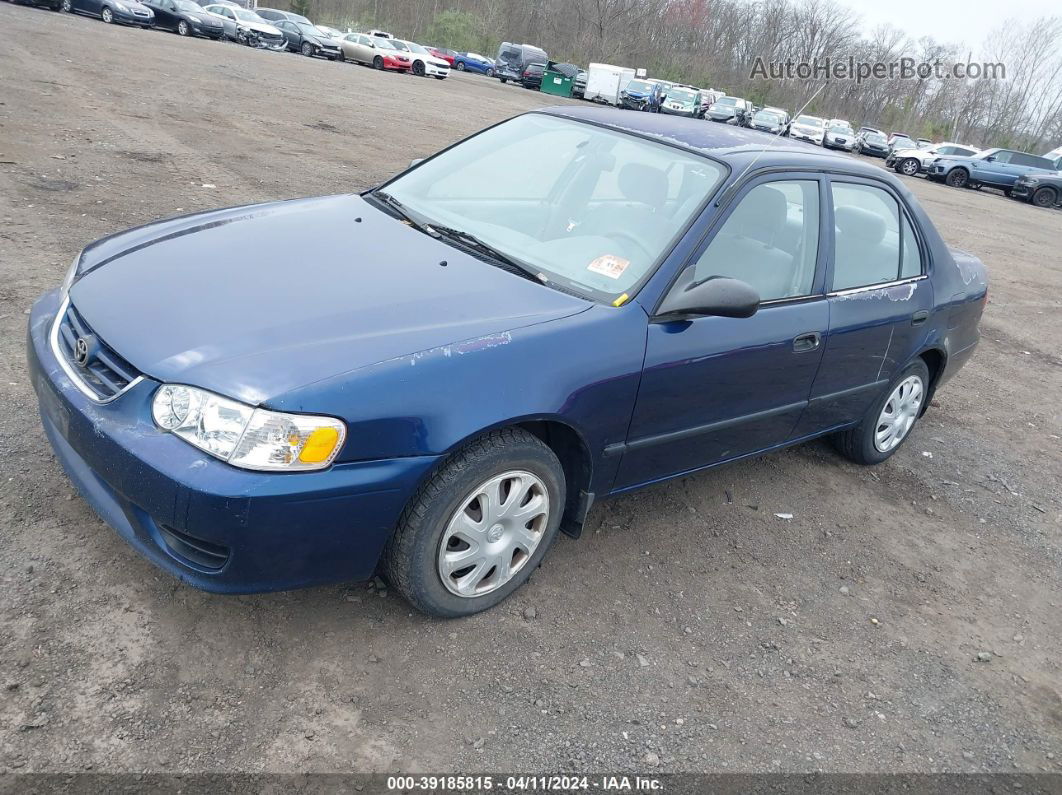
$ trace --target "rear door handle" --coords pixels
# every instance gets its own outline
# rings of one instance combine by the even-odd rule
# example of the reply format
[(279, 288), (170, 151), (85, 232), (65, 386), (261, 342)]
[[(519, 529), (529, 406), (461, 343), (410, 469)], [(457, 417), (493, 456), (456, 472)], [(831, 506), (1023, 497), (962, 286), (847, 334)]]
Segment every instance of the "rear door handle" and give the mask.
[(793, 339), (793, 351), (799, 353), (812, 351), (817, 349), (821, 342), (821, 335), (817, 332), (810, 332), (799, 335)]
[(913, 313), (911, 322), (913, 326), (917, 326), (926, 322), (930, 314), (926, 309)]

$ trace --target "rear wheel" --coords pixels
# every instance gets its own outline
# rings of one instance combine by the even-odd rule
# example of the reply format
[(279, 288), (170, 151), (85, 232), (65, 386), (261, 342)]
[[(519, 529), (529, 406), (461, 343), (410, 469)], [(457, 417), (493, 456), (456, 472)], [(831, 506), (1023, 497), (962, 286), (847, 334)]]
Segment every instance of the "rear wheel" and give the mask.
[(1041, 207), (1051, 207), (1057, 202), (1057, 195), (1053, 188), (1047, 187), (1041, 187), (1034, 192), (1031, 198), (1031, 202), (1036, 206)]
[(190, 27), (187, 21), (181, 20), (178, 24), (177, 30), (178, 34), (185, 37), (190, 35)]
[(964, 168), (955, 168), (947, 174), (945, 181), (948, 186), (959, 188), (967, 186), (969, 179), (969, 174)]
[(908, 176), (913, 176), (917, 174), (920, 168), (920, 164), (918, 160), (914, 158), (904, 158), (896, 166), (896, 171)]
[(419, 489), (407, 506), (383, 554), (383, 571), (387, 578), (404, 597), (423, 612), (442, 617), (458, 617), (480, 612), (501, 602), (526, 581), (542, 559), (557, 534), (565, 499), (564, 472), (554, 452), (536, 437), (520, 429), (507, 429), (489, 434), (461, 449)]
[(858, 426), (832, 436), (834, 444), (841, 453), (854, 462), (867, 465), (880, 463), (894, 454), (908, 437), (919, 417), (928, 394), (929, 382), (929, 371), (923, 359), (917, 359), (892, 380), (881, 396), (870, 408)]
[(108, 7), (104, 7), (101, 13), (101, 17), (103, 22), (111, 25), (114, 21), (113, 11)]

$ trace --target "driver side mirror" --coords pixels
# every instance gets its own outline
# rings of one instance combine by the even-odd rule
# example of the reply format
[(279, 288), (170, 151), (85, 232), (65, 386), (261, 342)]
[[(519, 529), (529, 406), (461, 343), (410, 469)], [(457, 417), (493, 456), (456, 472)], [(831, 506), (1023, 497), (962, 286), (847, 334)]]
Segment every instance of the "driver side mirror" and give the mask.
[(995, 156), (989, 156), (985, 158), (986, 163), (987, 162), (993, 162), (997, 159), (996, 158)]
[(413, 158), (409, 163), (408, 168), (412, 168), (419, 164), (419, 163), (423, 162), (424, 158)]
[(699, 281), (691, 281), (685, 288), (672, 290), (660, 307), (655, 319), (663, 322), (701, 316), (714, 316), (738, 318), (752, 317), (757, 311), (761, 300), (755, 288), (743, 281), (728, 277), (715, 276)]

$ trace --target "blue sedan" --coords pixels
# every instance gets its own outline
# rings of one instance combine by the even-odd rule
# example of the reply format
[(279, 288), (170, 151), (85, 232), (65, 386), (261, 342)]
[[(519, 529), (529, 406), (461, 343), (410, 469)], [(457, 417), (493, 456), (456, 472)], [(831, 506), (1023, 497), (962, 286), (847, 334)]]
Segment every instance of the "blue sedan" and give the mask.
[(494, 62), (484, 56), (474, 53), (457, 53), (454, 58), (453, 64), (453, 68), (459, 71), (469, 71), (484, 74), (490, 77), (494, 75)]
[(28, 361), (45, 431), (65, 470), (95, 511), (145, 557), (190, 584), (213, 592), (244, 593), (366, 578), (381, 571), (414, 606), (436, 616), (464, 616), (494, 606), (522, 585), (561, 531), (578, 537), (590, 507), (600, 499), (821, 436), (830, 436), (843, 455), (864, 465), (886, 461), (910, 438), (933, 396), (973, 354), (987, 291), (986, 271), (978, 259), (949, 249), (916, 199), (895, 176), (876, 167), (796, 142), (696, 120), (599, 108), (563, 108), (529, 112), (468, 138), (363, 194), (294, 200), (211, 211), (153, 223), (94, 242), (75, 257), (64, 284), (36, 301), (29, 320)]
[(61, 10), (70, 13), (81, 13), (100, 17), (106, 24), (121, 23), (137, 25), (144, 27), (152, 27), (155, 22), (154, 12), (147, 6), (135, 0), (61, 0)]

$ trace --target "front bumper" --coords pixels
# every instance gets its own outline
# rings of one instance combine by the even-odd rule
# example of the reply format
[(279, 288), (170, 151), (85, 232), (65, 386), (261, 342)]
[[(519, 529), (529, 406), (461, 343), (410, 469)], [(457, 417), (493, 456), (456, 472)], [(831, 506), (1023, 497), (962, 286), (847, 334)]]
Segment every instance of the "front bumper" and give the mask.
[(425, 73), (427, 76), (446, 77), (448, 76), (450, 71), (448, 67), (441, 66), (436, 64), (426, 63), (425, 66)]
[(670, 108), (665, 105), (660, 107), (660, 112), (664, 114), (694, 118), (698, 113), (698, 111), (691, 109), (680, 109)]
[(223, 593), (248, 593), (288, 589), (327, 583), (368, 579), (375, 570), (381, 552), (406, 502), (438, 457), (424, 456), (340, 464), (316, 473), (257, 473), (229, 466), (153, 425), (150, 403), (158, 382), (146, 377), (111, 403), (97, 404), (81, 393), (62, 369), (47, 340), (59, 303), (57, 290), (40, 297), (31, 310), (26, 354), (45, 432), (64, 470), (96, 513), (144, 557), (181, 580), (204, 590)]
[(112, 8), (113, 17), (116, 21), (121, 23), (145, 26), (154, 26), (155, 20), (153, 13), (145, 15), (137, 14), (132, 11), (122, 11), (116, 8)]
[(383, 67), (386, 69), (402, 71), (406, 71), (410, 70), (412, 65), (410, 61), (401, 61), (396, 58), (389, 56), (383, 56)]

